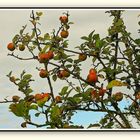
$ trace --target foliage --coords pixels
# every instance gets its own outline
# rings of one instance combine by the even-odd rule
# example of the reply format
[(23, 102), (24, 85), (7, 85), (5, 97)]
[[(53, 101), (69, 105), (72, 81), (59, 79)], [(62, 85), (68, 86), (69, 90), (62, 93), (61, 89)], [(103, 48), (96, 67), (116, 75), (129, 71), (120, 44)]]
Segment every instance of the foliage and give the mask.
[[(7, 54), (21, 60), (32, 60), (43, 65), (41, 65), (47, 72), (46, 81), (48, 82), (50, 89), (46, 89), (48, 94), (34, 92), (30, 86), (30, 82), (34, 81), (31, 74), (27, 74), (24, 70), (18, 79), (11, 72), (7, 75), (9, 78), (25, 96), (24, 98), (18, 98), (18, 100), (13, 100), (13, 103), (9, 107), (10, 111), (14, 113), (17, 117), (21, 117), (26, 121), (20, 126), (24, 127), (28, 124), (38, 127), (55, 128), (85, 128), (82, 125), (78, 126), (71, 121), (72, 116), (78, 111), (104, 112), (105, 116), (95, 124), (90, 123), (88, 128), (94, 127), (105, 128), (132, 128), (134, 127), (130, 119), (132, 117), (136, 119), (139, 124), (140, 120), (140, 105), (139, 107), (140, 96), (140, 38), (133, 38), (130, 32), (127, 31), (122, 16), (124, 11), (116, 10), (106, 11), (113, 19), (112, 25), (108, 29), (108, 35), (103, 38), (93, 30), (88, 36), (81, 37), (83, 43), (75, 48), (75, 50), (69, 50), (68, 38), (70, 25), (73, 24), (69, 19), (69, 13), (64, 13), (64, 15), (60, 17), (60, 26), (58, 30), (53, 30), (53, 32), (43, 34), (39, 28), (40, 22), (39, 24), (40, 19), (43, 14), (42, 12), (36, 12), (32, 11), (30, 18), (30, 21), (33, 27), (31, 33), (29, 32), (25, 33), (27, 26), (23, 26), (18, 35), (15, 35), (12, 41), (16, 49), (11, 53)], [(82, 64), (89, 59), (92, 59), (92, 66), (89, 72), (88, 78), (90, 78), (90, 81), (82, 77)], [(30, 53), (31, 57), (29, 58), (22, 58), (15, 54), (21, 45), (25, 46), (25, 48)], [(53, 93), (54, 88), (52, 84), (52, 80), (55, 82), (63, 80), (68, 83), (61, 89), (59, 89), (57, 95)], [(37, 124), (32, 121), (32, 116), (30, 112), (32, 110), (36, 111), (35, 116), (39, 118), (42, 114), (46, 120), (44, 124)], [(131, 93), (121, 93), (117, 87), (126, 87)], [(126, 100), (128, 100), (130, 104), (124, 108), (120, 108), (120, 103)], [(77, 85), (70, 81), (71, 78), (80, 83)], [(114, 93), (114, 88), (118, 91)], [(39, 67), (37, 71), (41, 71)]]

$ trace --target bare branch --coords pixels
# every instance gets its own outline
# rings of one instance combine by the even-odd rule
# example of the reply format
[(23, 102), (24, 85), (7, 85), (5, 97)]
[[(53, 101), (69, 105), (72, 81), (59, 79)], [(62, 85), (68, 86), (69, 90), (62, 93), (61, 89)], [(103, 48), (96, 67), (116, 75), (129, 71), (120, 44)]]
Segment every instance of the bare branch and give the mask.
[(30, 60), (37, 59), (37, 57), (36, 56), (31, 58), (22, 58), (17, 55), (17, 56), (12, 53), (13, 54), (8, 54), (8, 56), (12, 56), (20, 60)]
[(12, 101), (4, 100), (6, 101), (0, 101), (0, 103), (10, 103), (14, 101)]

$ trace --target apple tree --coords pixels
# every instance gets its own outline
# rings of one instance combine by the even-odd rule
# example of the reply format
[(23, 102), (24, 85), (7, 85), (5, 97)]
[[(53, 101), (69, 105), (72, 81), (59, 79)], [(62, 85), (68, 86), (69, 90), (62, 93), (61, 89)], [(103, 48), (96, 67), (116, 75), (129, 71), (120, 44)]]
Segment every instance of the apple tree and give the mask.
[[(40, 29), (40, 19), (43, 13), (41, 12), (36, 12), (32, 11), (30, 17), (30, 22), (32, 26), (31, 32), (24, 32), (27, 26), (23, 26), (19, 33), (15, 35), (7, 47), (10, 52), (8, 55), (20, 60), (26, 61), (30, 60), (33, 63), (39, 63), (41, 68), (35, 68), (41, 80), (46, 78), (46, 82), (49, 86), (49, 89), (46, 89), (46, 92), (39, 93), (33, 90), (29, 83), (36, 82), (31, 74), (29, 74), (24, 71), (19, 76), (15, 75), (12, 71), (7, 75), (9, 79), (24, 96), (14, 95), (11, 100), (5, 100), (4, 103), (11, 102), (9, 107), (10, 111), (18, 117), (22, 117), (25, 121), (20, 125), (25, 128), (29, 125), (33, 125), (37, 127), (54, 128), (84, 128), (83, 124), (79, 125), (74, 124), (71, 119), (77, 111), (82, 111), (89, 112), (99, 112), (104, 113), (104, 117), (97, 123), (90, 123), (88, 128), (92, 128), (96, 127), (101, 128), (134, 128), (131, 118), (135, 118), (138, 125), (140, 122), (140, 50), (140, 38), (133, 38), (131, 33), (127, 29), (124, 23), (122, 16), (125, 11), (117, 10), (105, 11), (113, 19), (111, 25), (107, 31), (107, 36), (103, 38), (93, 30), (89, 35), (82, 36), (83, 43), (75, 47), (75, 49), (70, 49), (68, 42), (69, 31), (73, 23), (69, 19), (70, 14), (67, 12), (60, 16), (59, 20), (60, 26), (58, 30), (54, 30), (50, 33), (46, 32), (44, 35)], [(82, 66), (86, 61), (91, 63), (91, 69), (86, 69), (88, 73), (87, 77), (83, 77), (81, 73), (83, 72)], [(53, 86), (53, 82), (60, 82), (65, 81), (67, 85), (63, 85), (63, 88), (57, 89), (58, 93), (54, 92), (55, 87)], [(44, 124), (36, 123), (32, 121), (33, 117), (38, 117), (43, 116), (45, 121)], [(30, 53), (30, 57), (21, 57), (18, 55), (18, 51), (23, 51), (26, 49)], [(129, 100), (129, 105), (122, 108), (120, 104)], [(122, 92), (118, 87), (125, 88), (131, 92)], [(30, 113), (34, 109), (35, 114)], [(44, 89), (45, 85), (42, 85), (42, 89)], [(74, 84), (75, 80), (78, 84)], [(139, 34), (140, 30), (138, 30)]]

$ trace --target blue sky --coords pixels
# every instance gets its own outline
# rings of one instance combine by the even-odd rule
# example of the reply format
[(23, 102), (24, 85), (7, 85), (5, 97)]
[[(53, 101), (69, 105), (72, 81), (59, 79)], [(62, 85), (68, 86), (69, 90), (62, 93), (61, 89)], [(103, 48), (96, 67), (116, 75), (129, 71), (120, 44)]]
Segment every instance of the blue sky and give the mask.
[[(8, 42), (10, 42), (14, 35), (19, 32), (19, 31), (23, 25), (28, 24), (28, 30), (32, 29), (29, 23), (29, 17), (31, 10), (0, 10), (0, 16), (1, 20), (0, 29), (0, 72), (0, 100), (3, 100), (7, 95), (10, 100), (13, 95), (17, 95), (22, 96), (22, 95), (12, 83), (9, 82), (6, 76), (9, 72), (9, 71), (13, 70), (13, 73), (18, 76), (24, 68), (28, 73), (33, 73), (33, 78), (37, 81), (31, 84), (34, 89), (35, 93), (42, 92), (42, 87), (39, 85), (46, 85), (47, 90), (48, 88), (45, 80), (40, 80), (38, 75), (38, 71), (34, 69), (37, 66), (41, 66), (36, 63), (29, 61), (25, 61), (27, 62), (17, 60), (11, 57), (7, 57), (8, 52), (6, 48)], [(104, 10), (69, 10), (70, 14), (70, 20), (74, 22), (74, 25), (71, 26), (69, 40), (69, 49), (75, 49), (73, 48), (83, 42), (80, 40), (80, 36), (88, 35), (92, 31), (95, 29), (95, 32), (101, 34), (101, 37), (104, 37), (107, 33), (107, 29), (111, 24), (112, 20), (107, 13), (106, 15)], [(0, 104), (0, 129), (7, 129), (20, 128), (20, 124), (23, 120), (15, 116), (9, 112), (8, 108), (8, 104)], [(41, 29), (44, 33), (46, 32), (50, 32), (54, 29), (58, 29), (59, 25), (59, 18), (65, 10), (48, 10), (50, 11), (44, 11), (43, 19), (42, 17), (41, 22)], [(135, 10), (135, 11), (130, 10), (125, 12), (123, 17), (128, 30), (131, 32), (134, 37), (138, 36), (137, 32), (138, 26), (137, 21), (138, 23), (138, 16), (140, 12)], [(91, 122), (95, 122), (102, 117), (102, 113), (100, 114), (98, 113), (78, 112), (72, 119), (75, 123), (80, 124), (82, 123), (86, 125)], [(87, 63), (83, 64), (83, 77), (85, 78), (87, 74), (87, 70), (92, 66)], [(58, 87), (62, 87), (65, 83), (63, 80), (61, 83), (53, 83), (55, 93), (57, 93)], [(19, 55), (28, 56), (27, 52), (23, 53), (23, 54), (19, 53)], [(120, 90), (126, 91), (126, 89), (122, 89)], [(122, 107), (125, 103), (121, 103)], [(38, 121), (42, 122), (42, 118)], [(85, 67), (84, 65), (86, 65), (86, 69)]]

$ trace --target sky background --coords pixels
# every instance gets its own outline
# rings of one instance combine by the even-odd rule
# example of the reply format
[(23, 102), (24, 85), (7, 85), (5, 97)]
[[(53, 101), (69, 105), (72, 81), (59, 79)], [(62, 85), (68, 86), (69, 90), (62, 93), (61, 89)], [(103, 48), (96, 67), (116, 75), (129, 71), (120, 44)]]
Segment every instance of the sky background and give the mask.
[[(35, 93), (44, 92), (49, 88), (44, 79), (40, 79), (38, 75), (38, 71), (36, 70), (36, 66), (40, 67), (40, 65), (33, 61), (21, 61), (6, 55), (8, 54), (7, 45), (11, 40), (14, 36), (14, 35), (18, 33), (22, 26), (27, 24), (28, 26), (26, 31), (30, 32), (31, 28), (29, 20), (29, 15), (30, 17), (31, 10), (0, 10), (0, 17), (1, 21), (0, 26), (0, 100), (3, 100), (7, 95), (9, 100), (14, 95), (21, 95), (21, 94), (14, 85), (10, 83), (6, 75), (12, 70), (14, 75), (19, 76), (21, 72), (25, 69), (27, 73), (32, 73), (33, 77), (36, 81), (32, 85)], [(112, 24), (112, 19), (109, 14), (105, 14), (105, 10), (68, 10), (70, 14), (70, 21), (74, 22), (70, 29), (70, 34), (68, 38), (69, 40), (69, 49), (74, 49), (74, 47), (79, 45), (82, 43), (81, 36), (88, 35), (91, 31), (95, 30), (95, 32), (100, 34), (102, 38), (106, 36), (108, 27)], [(65, 10), (48, 10), (43, 12), (45, 13), (41, 19), (41, 26), (40, 28), (43, 33), (47, 32), (50, 33), (53, 29), (57, 29), (60, 25), (59, 18)], [(19, 129), (21, 128), (19, 124), (24, 120), (17, 117), (8, 111), (8, 104), (0, 104), (0, 129)], [(139, 22), (138, 16), (140, 13), (140, 11), (134, 10), (125, 11), (123, 15), (124, 21), (129, 32), (131, 32), (134, 37), (138, 37), (137, 28), (138, 30), (138, 20)], [(82, 112), (78, 113), (72, 118), (74, 122), (78, 124), (82, 123), (86, 125), (91, 122), (95, 122), (101, 118), (102, 114), (93, 113), (89, 116), (87, 112), (85, 113)], [(87, 74), (88, 70), (91, 66), (87, 61), (83, 67), (83, 77), (85, 78)], [(62, 87), (65, 83), (63, 80), (61, 83), (53, 83), (55, 93), (58, 93), (58, 88)], [(21, 54), (21, 53), (17, 51), (17, 54), (27, 57), (28, 56), (27, 52)], [(46, 89), (42, 89), (41, 85), (45, 85)], [(39, 121), (41, 122), (41, 118)]]

